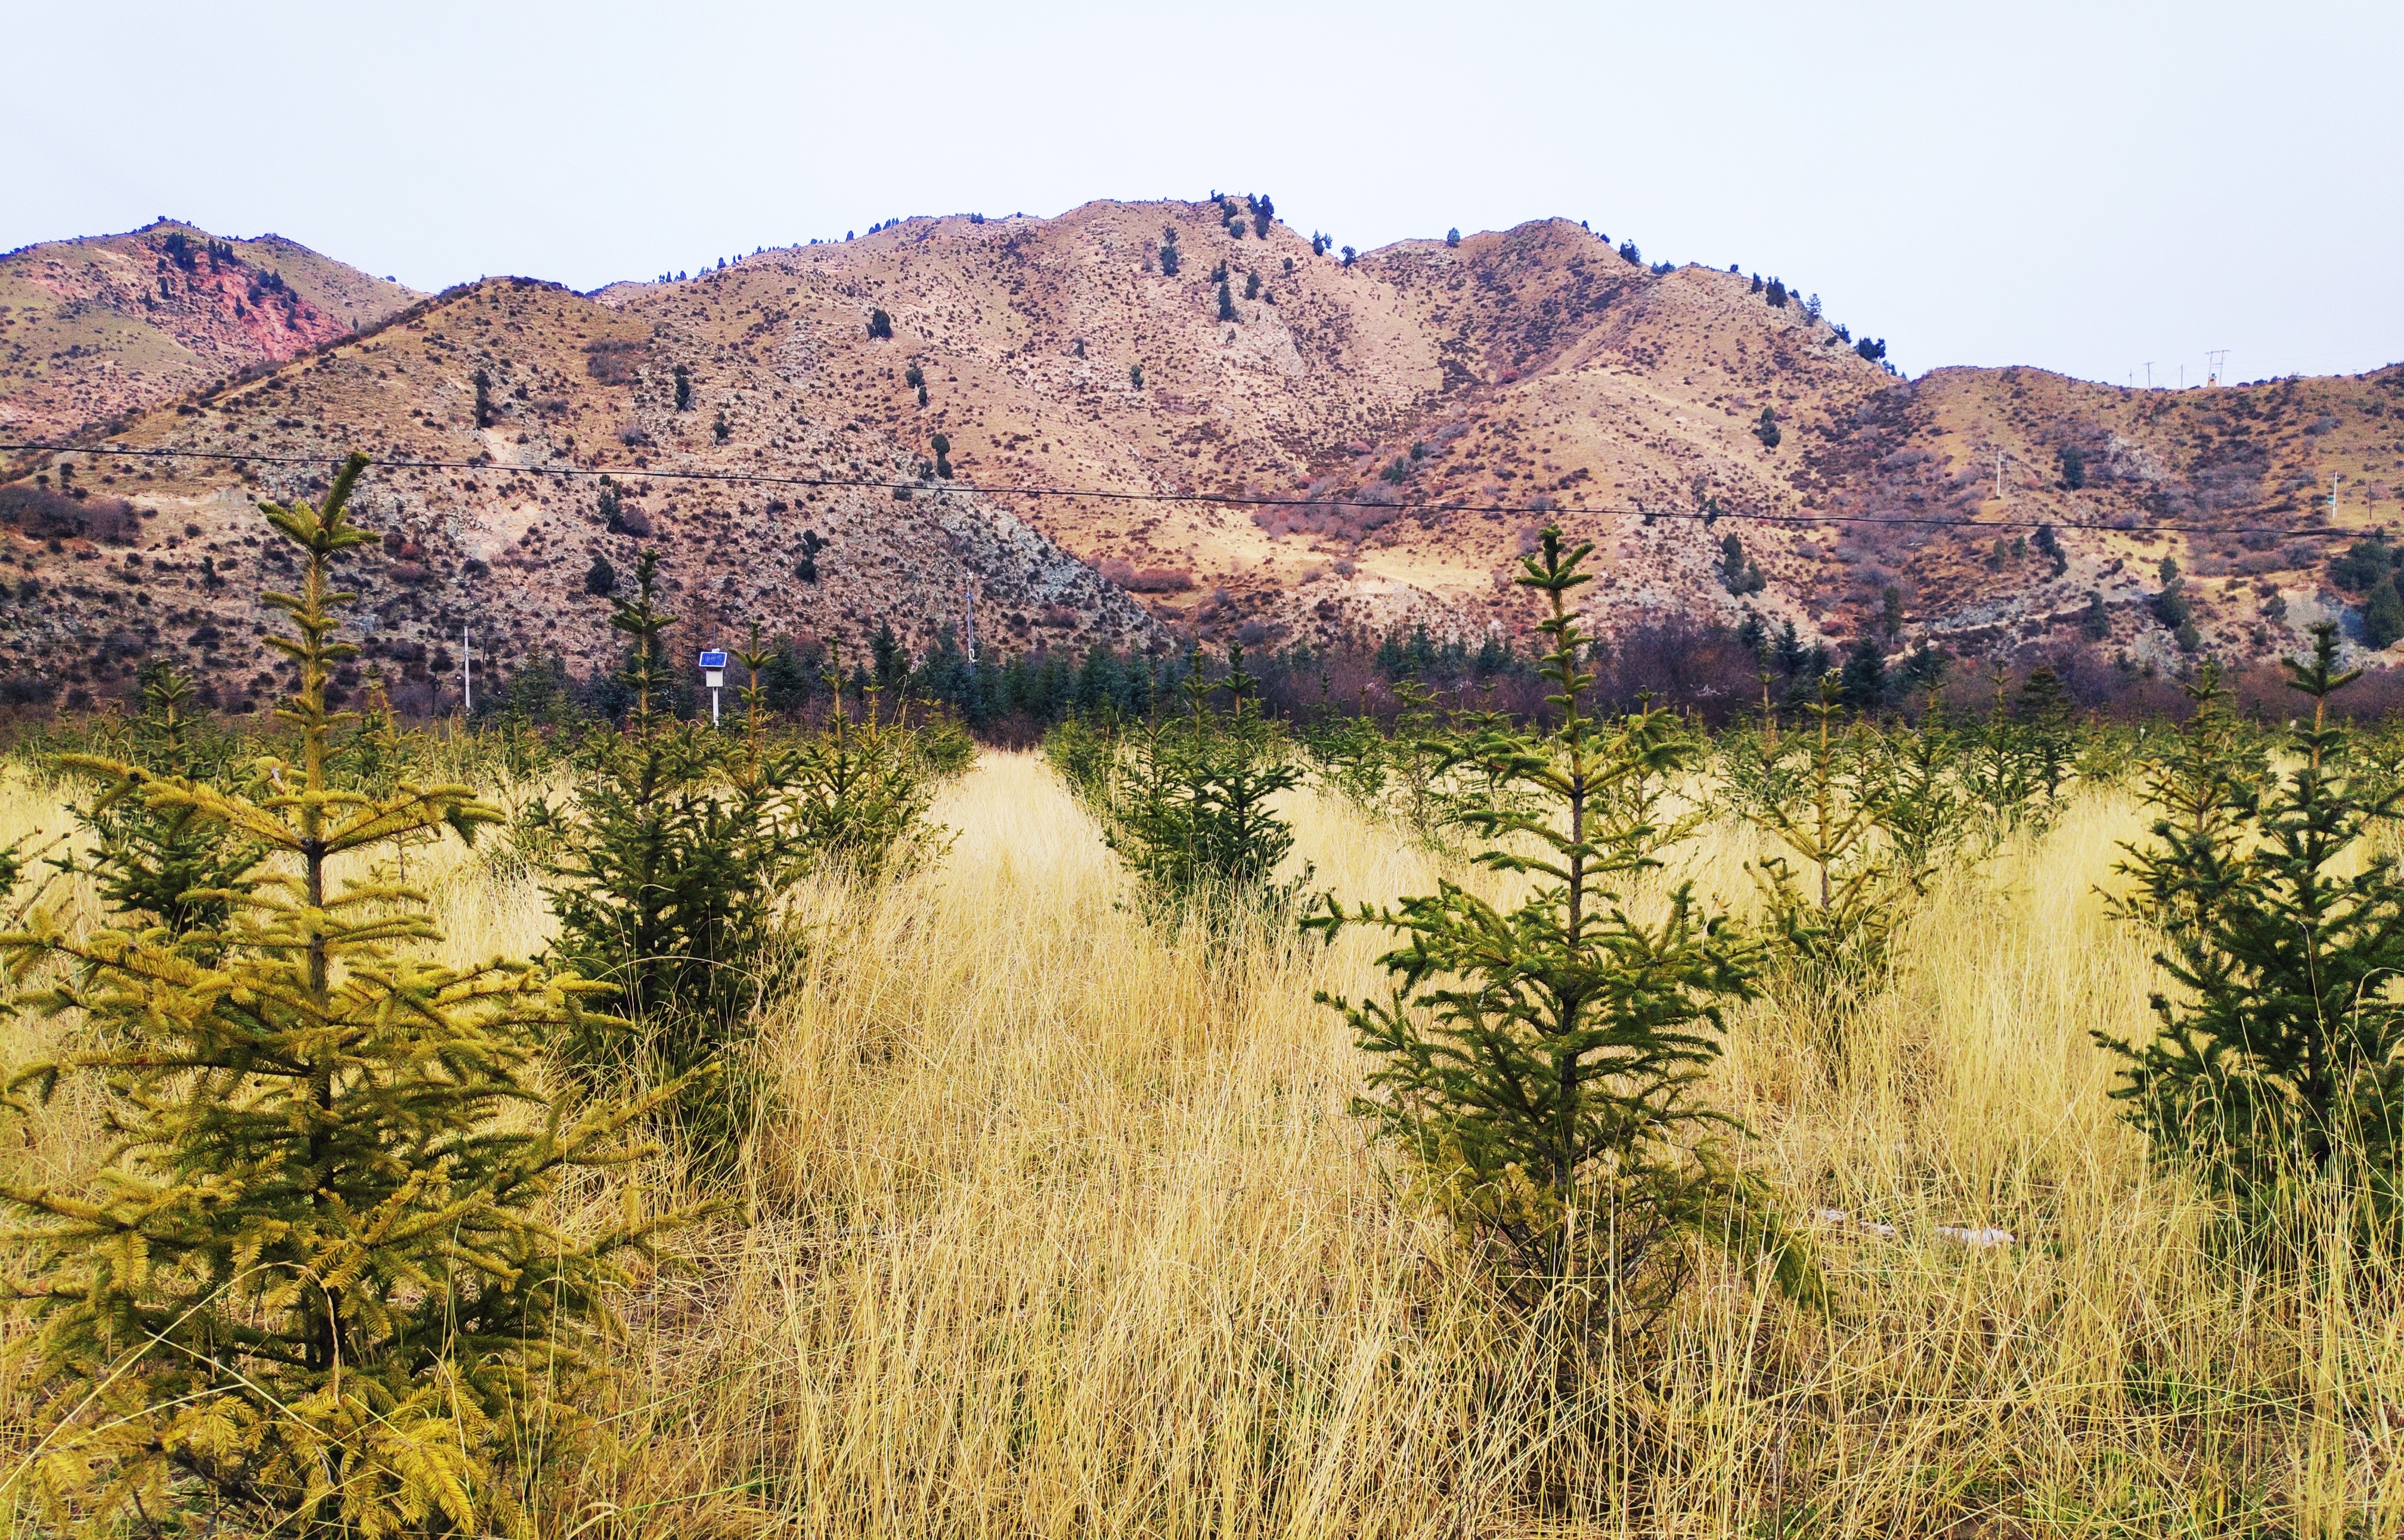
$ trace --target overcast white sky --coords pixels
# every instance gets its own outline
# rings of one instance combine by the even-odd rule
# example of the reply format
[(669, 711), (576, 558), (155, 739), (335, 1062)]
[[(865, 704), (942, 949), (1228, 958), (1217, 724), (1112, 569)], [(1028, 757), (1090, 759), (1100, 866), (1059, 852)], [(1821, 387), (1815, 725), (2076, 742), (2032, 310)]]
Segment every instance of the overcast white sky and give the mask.
[(918, 213), (1055, 213), (1088, 200), (1266, 190), (1288, 223), (1359, 246), (1563, 215), (1663, 258), (1782, 275), (1915, 372), (1948, 363), (2033, 364), (2109, 381), (2197, 379), (2208, 348), (2227, 348), (2231, 377), (2359, 371), (2404, 358), (2403, 6), (2393, 0), (2230, 4), (1538, 4), (888, 5), (457, 4), (25, 4), (5, 20), (13, 62), (0, 111), (0, 246), (133, 228), (163, 212), (231, 235), (275, 231), (420, 288), (510, 272), (590, 287)]

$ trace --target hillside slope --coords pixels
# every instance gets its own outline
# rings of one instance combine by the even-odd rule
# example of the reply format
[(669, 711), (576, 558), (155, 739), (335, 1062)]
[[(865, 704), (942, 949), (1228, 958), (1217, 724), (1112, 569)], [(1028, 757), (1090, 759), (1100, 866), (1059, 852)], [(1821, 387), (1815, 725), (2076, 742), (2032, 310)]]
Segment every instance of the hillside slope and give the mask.
[(252, 365), (281, 363), (328, 341), (397, 314), (422, 296), (394, 282), (374, 278), (278, 235), (226, 241), (188, 224), (164, 219), (128, 233), (37, 244), (0, 257), (0, 436), (65, 436), (203, 387)]
[[(93, 639), (109, 658), (174, 645), (255, 693), (249, 497), (303, 488), (342, 452), (460, 462), (464, 469), (378, 469), (367, 483), (369, 519), (390, 530), (388, 556), (365, 574), (382, 648), (439, 674), (446, 640), (471, 623), (504, 659), (548, 651), (588, 668), (612, 654), (604, 606), (583, 590), (595, 554), (622, 570), (647, 544), (665, 553), (692, 640), (727, 640), (745, 630), (852, 638), (888, 622), (919, 647), (965, 622), (973, 583), (979, 637), (1004, 647), (1164, 644), (1171, 635), (1262, 642), (1370, 637), (1410, 623), (1461, 636), (1526, 624), (1508, 577), (1548, 518), (1599, 543), (1598, 581), (1580, 595), (1606, 628), (1669, 615), (1794, 623), (1804, 639), (1936, 640), (1971, 655), (2092, 637), (2139, 663), (2285, 651), (2316, 616), (2357, 617), (2361, 595), (2331, 588), (2315, 525), (2388, 522), (2404, 452), (2404, 372), (2185, 391), (2126, 391), (2028, 370), (1950, 370), (1900, 381), (1804, 302), (1733, 272), (1649, 269), (1579, 225), (1549, 220), (1447, 242), (1406, 242), (1346, 262), (1244, 201), (1089, 204), (1054, 219), (914, 218), (854, 241), (766, 252), (684, 282), (616, 285), (592, 297), (518, 279), (448, 293), (380, 333), (127, 427), (119, 443), (257, 455), (245, 463), (78, 456), (38, 468), (27, 496), (80, 490), (87, 513), (123, 495), (156, 515), (82, 530), (19, 519), (7, 553), (21, 598), (0, 621), (0, 661), (21, 670)], [(2195, 629), (2177, 636), (2156, 600), (2173, 559)], [(594, 471), (613, 469), (622, 511), (612, 528)], [(771, 478), (748, 483), (671, 479), (673, 471)]]

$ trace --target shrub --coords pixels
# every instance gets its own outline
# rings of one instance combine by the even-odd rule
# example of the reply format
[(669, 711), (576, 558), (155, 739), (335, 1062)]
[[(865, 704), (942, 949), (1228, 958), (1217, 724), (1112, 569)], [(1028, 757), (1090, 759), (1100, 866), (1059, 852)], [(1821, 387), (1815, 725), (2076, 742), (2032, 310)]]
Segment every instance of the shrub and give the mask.
[(2366, 595), (2363, 611), (2366, 640), (2372, 650), (2383, 650), (2404, 636), (2404, 596), (2399, 596), (2397, 583), (2393, 576), (2380, 580)]
[(600, 339), (588, 343), (586, 348), (588, 374), (600, 383), (611, 385), (627, 385), (635, 383), (644, 351), (644, 344), (637, 341), (622, 339)]
[(2343, 589), (2364, 594), (2388, 577), (2398, 566), (2398, 553), (2389, 547), (2380, 537), (2374, 535), (2353, 543), (2345, 553), (2330, 561), (2328, 570), (2331, 581)]
[(87, 538), (110, 543), (130, 543), (139, 537), (139, 516), (130, 503), (114, 497), (88, 497), (53, 491), (46, 486), (0, 485), (0, 524), (16, 527), (30, 540)]
[(722, 444), (727, 442), (731, 437), (732, 426), (721, 408), (716, 414), (712, 426), (713, 436), (716, 442)]
[(2134, 886), (2120, 913), (2155, 930), (2163, 945), (2156, 959), (2178, 987), (2151, 996), (2161, 1034), (2143, 1044), (2095, 1034), (2125, 1064), (2118, 1096), (2160, 1158), (2187, 1163), (2254, 1225), (2272, 1219), (2318, 1182), (2363, 1192), (2390, 1223), (2404, 1199), (2404, 1006), (2386, 987), (2404, 964), (2404, 889), (2392, 855), (2365, 855), (2376, 827), (2395, 815), (2399, 792), (2369, 790), (2352, 737), (2329, 712), (2330, 700), (2360, 676), (2339, 670), (2336, 626), (2315, 625), (2312, 659), (2288, 665), (2289, 686), (2312, 701), (2312, 717), (2287, 733), (2286, 768), (2264, 776), (2243, 743), (2213, 665), (2189, 691), (2197, 704), (2173, 749), (2150, 771), (2146, 797), (2158, 812), (2149, 838), (2120, 867)]
[(1129, 366), (1128, 375), (1132, 388), (1139, 390), (1143, 388), (1143, 374), (1140, 363), (1134, 363)]
[[(1459, 886), (1347, 916), (1331, 894), (1308, 923), (1331, 938), (1348, 924), (1376, 924), (1405, 943), (1379, 959), (1395, 983), (1387, 1001), (1329, 999), (1378, 1064), (1353, 1109), (1419, 1158), (1433, 1194), (1493, 1263), (1501, 1294), (1562, 1347), (1644, 1334), (1682, 1290), (1693, 1266), (1694, 1239), (1758, 1243), (1777, 1231), (1758, 1190), (1720, 1157), (1709, 1133), (1730, 1123), (1693, 1095), (1719, 1049), (1723, 1001), (1750, 993), (1750, 953), (1725, 917), (1707, 914), (1684, 882), (1670, 889), (1652, 924), (1631, 917), (1617, 890), (1655, 868), (1694, 820), (1668, 815), (1669, 778), (1694, 763), (1698, 745), (1671, 712), (1646, 708), (1606, 727), (1587, 715), (1586, 638), (1564, 601), (1590, 545), (1564, 554), (1559, 529), (1549, 526), (1518, 581), (1547, 596), (1545, 677), (1558, 726), (1537, 737), (1495, 725), (1460, 751), (1532, 800), (1468, 816), (1489, 845), (1476, 863), (1534, 881), (1516, 908), (1501, 912)], [(1798, 1251), (1778, 1246), (1780, 1278), (1799, 1291), (1811, 1283)]]
[(299, 690), (277, 713), (296, 735), (299, 758), (265, 761), (268, 798), (96, 758), (77, 763), (162, 816), (189, 816), (275, 854), (275, 868), (239, 875), (217, 957), (205, 969), (155, 931), (65, 934), (45, 915), (0, 943), (14, 976), (59, 965), (58, 981), (32, 997), (43, 1010), (79, 1010), (92, 1027), (77, 1055), (21, 1072), (14, 1090), (48, 1096), (63, 1080), (94, 1081), (119, 1142), (93, 1194), (12, 1185), (5, 1199), (32, 1224), (20, 1239), (39, 1279), (29, 1352), (45, 1375), (32, 1410), (53, 1519), (95, 1533), (197, 1531), (203, 1518), (255, 1533), (482, 1533), (523, 1528), (525, 1484), (602, 1362), (619, 1253), (647, 1250), (682, 1216), (627, 1217), (588, 1242), (570, 1239), (542, 1216), (567, 1174), (633, 1157), (621, 1134), (642, 1102), (576, 1112), (547, 1098), (532, 1067), (538, 1042), (583, 1023), (584, 981), (499, 960), (454, 972), (417, 949), (440, 939), (425, 897), (368, 866), (337, 889), (328, 869), (446, 828), (466, 839), (500, 817), (462, 784), (408, 784), (379, 797), (337, 790), (342, 714), (326, 708), (328, 677), (355, 649), (336, 639), (333, 558), (370, 541), (345, 516), (364, 456), (352, 456), (318, 507), (261, 504), (272, 525), (306, 558), (298, 593), (265, 597), (294, 627), (271, 642), (299, 666)]

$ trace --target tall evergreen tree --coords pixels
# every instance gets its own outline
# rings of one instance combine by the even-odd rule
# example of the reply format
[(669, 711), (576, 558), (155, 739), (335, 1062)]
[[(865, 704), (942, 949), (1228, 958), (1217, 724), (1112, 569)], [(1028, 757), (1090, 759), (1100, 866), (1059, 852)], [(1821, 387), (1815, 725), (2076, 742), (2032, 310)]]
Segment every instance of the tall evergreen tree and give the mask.
[(46, 1096), (63, 1080), (96, 1082), (119, 1143), (89, 1192), (10, 1184), (0, 1193), (21, 1218), (33, 1272), (40, 1488), (85, 1533), (179, 1532), (191, 1488), (247, 1533), (287, 1534), (472, 1533), (519, 1529), (531, 1468), (600, 1360), (619, 1254), (648, 1249), (671, 1220), (633, 1216), (587, 1242), (559, 1233), (544, 1211), (566, 1174), (635, 1155), (621, 1135), (642, 1103), (580, 1113), (547, 1099), (532, 1064), (539, 1042), (584, 1022), (585, 981), (500, 960), (454, 971), (424, 955), (439, 936), (426, 897), (365, 861), (409, 836), (449, 831), (465, 840), (500, 816), (463, 784), (403, 784), (381, 797), (341, 789), (343, 714), (325, 703), (331, 671), (356, 650), (339, 640), (333, 560), (370, 539), (346, 513), (365, 456), (351, 456), (319, 506), (260, 504), (273, 528), (302, 556), (300, 591), (264, 598), (292, 627), (269, 642), (298, 666), (298, 690), (278, 711), (299, 754), (264, 762), (259, 795), (95, 759), (78, 763), (163, 815), (187, 815), (275, 854), (275, 867), (240, 874), (216, 955), (201, 962), (157, 928), (70, 934), (45, 914), (0, 943), (14, 977), (59, 967), (32, 1004), (83, 1013), (94, 1028), (76, 1053), (20, 1073), (12, 1091)]

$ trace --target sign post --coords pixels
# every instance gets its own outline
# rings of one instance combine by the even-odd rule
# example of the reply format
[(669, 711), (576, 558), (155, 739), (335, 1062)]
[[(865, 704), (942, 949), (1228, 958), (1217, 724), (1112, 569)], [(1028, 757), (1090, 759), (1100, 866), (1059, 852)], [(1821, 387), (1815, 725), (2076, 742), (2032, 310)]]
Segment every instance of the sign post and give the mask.
[(711, 694), (713, 729), (720, 723), (720, 694), (724, 683), (725, 671), (728, 664), (728, 655), (723, 650), (708, 650), (699, 653), (699, 665), (704, 675), (704, 683)]

